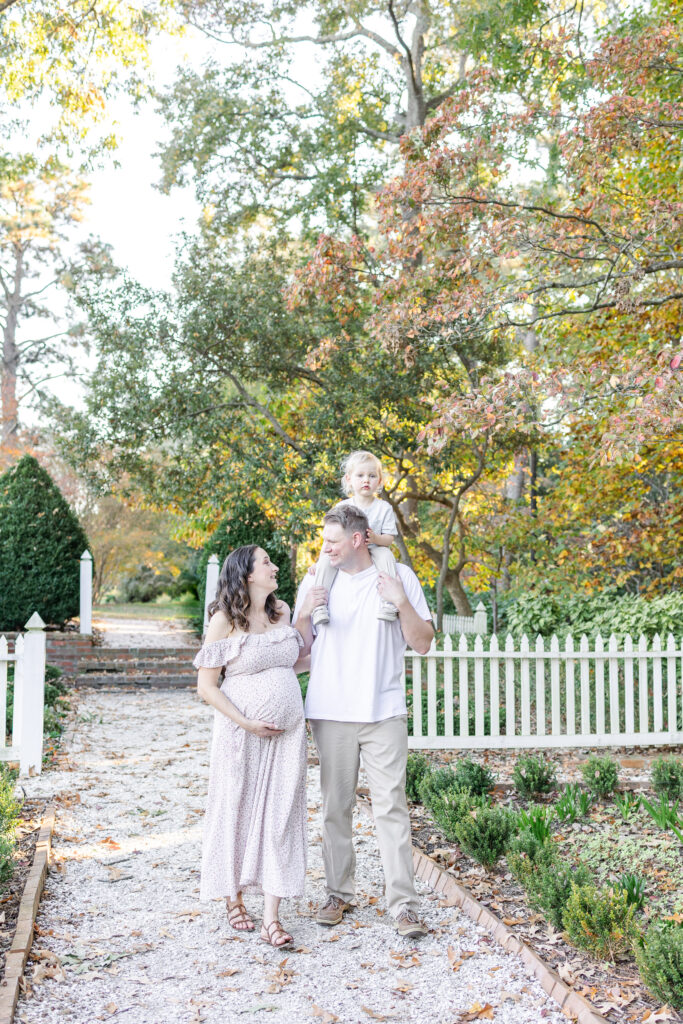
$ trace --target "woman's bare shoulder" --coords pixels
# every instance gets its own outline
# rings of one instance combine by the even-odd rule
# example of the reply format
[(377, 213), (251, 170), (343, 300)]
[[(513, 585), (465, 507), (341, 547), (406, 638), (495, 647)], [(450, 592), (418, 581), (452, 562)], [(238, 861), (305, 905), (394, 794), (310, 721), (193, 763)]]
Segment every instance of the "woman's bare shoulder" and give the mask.
[(227, 615), (224, 611), (219, 609), (212, 616), (210, 620), (204, 640), (205, 644), (228, 638), (237, 632), (230, 622)]

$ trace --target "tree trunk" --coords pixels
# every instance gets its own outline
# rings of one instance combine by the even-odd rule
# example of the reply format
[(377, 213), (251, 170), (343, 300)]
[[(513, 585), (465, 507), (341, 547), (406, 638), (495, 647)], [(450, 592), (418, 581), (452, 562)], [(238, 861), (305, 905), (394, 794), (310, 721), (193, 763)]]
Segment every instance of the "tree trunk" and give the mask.
[(5, 295), (6, 315), (3, 331), (3, 343), (0, 392), (2, 412), (2, 428), (1, 441), (3, 448), (18, 431), (17, 377), (19, 364), (19, 353), (17, 345), (17, 329), (19, 312), (22, 304), (21, 288), (24, 272), (24, 256), (22, 247), (15, 246), (15, 264), (13, 278), (13, 290)]

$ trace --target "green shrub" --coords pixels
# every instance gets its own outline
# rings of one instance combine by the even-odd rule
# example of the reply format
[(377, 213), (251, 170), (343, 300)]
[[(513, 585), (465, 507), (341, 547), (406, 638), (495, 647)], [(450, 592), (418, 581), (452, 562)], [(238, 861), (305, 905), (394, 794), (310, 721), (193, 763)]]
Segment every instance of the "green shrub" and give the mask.
[(457, 762), (455, 769), (455, 784), (460, 787), (469, 789), (474, 795), (482, 795), (491, 791), (495, 785), (496, 777), (490, 769), (470, 759), (464, 759)]
[(446, 790), (456, 788), (455, 772), (450, 768), (446, 767), (437, 769), (432, 769), (425, 774), (418, 785), (418, 793), (420, 801), (428, 808), (432, 807), (436, 797)]
[(87, 537), (74, 513), (49, 475), (32, 456), (27, 455), (0, 477), (0, 631), (21, 629), (35, 611), (46, 623), (60, 625), (79, 613), (80, 599), (79, 567), (81, 555), (89, 546)]
[(556, 788), (557, 779), (555, 767), (552, 762), (543, 756), (527, 755), (522, 755), (517, 759), (512, 775), (513, 783), (518, 793), (525, 798), (550, 792)]
[(482, 809), (490, 806), (488, 797), (484, 795), (473, 795), (470, 790), (459, 787), (454, 787), (436, 794), (430, 809), (435, 820), (448, 840), (452, 842), (457, 842), (457, 827), (464, 818)]
[(541, 858), (537, 869), (529, 877), (525, 886), (530, 904), (535, 908), (542, 911), (553, 927), (560, 929), (563, 924), (563, 917), (573, 886), (588, 885), (591, 881), (591, 875), (586, 866), (581, 864), (575, 866), (561, 859), (553, 846), (549, 844), (550, 853)]
[(618, 785), (619, 771), (617, 763), (607, 755), (602, 757), (592, 754), (586, 763), (581, 766), (581, 770), (584, 781), (591, 792), (599, 797), (605, 797), (611, 795), (616, 789)]
[(683, 925), (670, 921), (653, 921), (642, 938), (635, 946), (636, 962), (644, 984), (657, 1000), (679, 1011), (683, 1010)]
[(570, 632), (577, 639), (583, 634), (593, 637), (599, 633), (606, 639), (613, 633), (620, 637), (629, 634), (635, 638), (642, 634), (651, 639), (656, 633), (665, 638), (669, 633), (678, 635), (683, 614), (683, 592), (672, 591), (663, 596), (650, 599), (640, 596), (619, 594), (612, 590), (605, 590), (598, 594), (588, 596), (574, 593), (552, 594), (523, 593), (508, 608), (508, 631), (517, 637), (525, 633), (531, 638), (539, 634), (547, 638), (555, 634), (562, 639)]
[(526, 889), (530, 878), (543, 864), (548, 864), (557, 860), (557, 853), (552, 843), (540, 841), (534, 833), (528, 830), (522, 830), (512, 840), (506, 855), (508, 866), (515, 879)]
[(405, 788), (407, 798), (414, 802), (418, 802), (420, 798), (418, 788), (422, 779), (427, 773), (430, 767), (428, 759), (421, 753), (412, 752), (408, 754), (406, 769), (406, 783)]
[(634, 920), (636, 907), (629, 903), (626, 892), (621, 887), (600, 889), (591, 884), (573, 884), (561, 921), (571, 942), (600, 959), (614, 961), (634, 948), (638, 935), (638, 930)]
[(456, 839), (466, 854), (486, 867), (491, 868), (506, 851), (516, 830), (516, 815), (502, 806), (478, 808), (472, 813), (463, 818), (455, 827)]
[(553, 808), (540, 805), (533, 805), (527, 809), (519, 811), (517, 816), (518, 826), (519, 829), (531, 832), (541, 843), (545, 843), (550, 839), (551, 833), (551, 824), (555, 816)]
[(667, 798), (673, 801), (683, 799), (683, 763), (680, 759), (673, 757), (658, 757), (652, 764), (652, 788), (658, 796)]
[(5, 883), (11, 879), (14, 868), (14, 862), (15, 842), (13, 834), (4, 834), (0, 833), (0, 883)]

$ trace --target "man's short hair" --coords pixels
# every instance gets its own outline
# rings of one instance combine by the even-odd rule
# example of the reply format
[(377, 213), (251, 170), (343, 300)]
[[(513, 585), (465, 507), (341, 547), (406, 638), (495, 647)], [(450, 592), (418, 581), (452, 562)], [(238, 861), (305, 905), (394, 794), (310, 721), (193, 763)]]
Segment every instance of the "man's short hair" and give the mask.
[(347, 533), (352, 533), (360, 532), (365, 539), (369, 527), (369, 523), (365, 513), (352, 504), (335, 506), (325, 514), (323, 521), (324, 525), (338, 525)]

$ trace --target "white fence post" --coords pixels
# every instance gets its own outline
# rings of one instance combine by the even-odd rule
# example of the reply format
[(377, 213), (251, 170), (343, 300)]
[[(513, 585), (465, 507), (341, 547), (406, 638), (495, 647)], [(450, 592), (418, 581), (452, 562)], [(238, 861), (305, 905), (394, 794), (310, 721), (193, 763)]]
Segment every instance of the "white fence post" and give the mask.
[(92, 587), (93, 565), (92, 555), (86, 549), (80, 559), (80, 633), (89, 635), (92, 634)]
[(487, 624), (487, 613), (484, 604), (480, 601), (475, 610), (473, 620), (473, 632), (477, 634), (486, 634), (488, 629)]
[(207, 565), (204, 611), (204, 631), (208, 627), (209, 621), (208, 609), (210, 604), (215, 600), (219, 574), (219, 563), (217, 554), (213, 554), (209, 558)]
[(0, 747), (4, 748), (6, 744), (6, 717), (7, 693), (8, 642), (4, 635), (0, 637)]
[(21, 686), (21, 716), (19, 724), (20, 775), (40, 774), (42, 765), (44, 702), (46, 652), (46, 638), (44, 630), (44, 623), (38, 614), (34, 613), (27, 623), (23, 649), (23, 658)]
[(13, 748), (18, 748), (21, 736), (21, 729), (22, 707), (24, 689), (23, 685), (24, 647), (24, 636), (21, 634), (16, 637), (15, 646), (14, 687), (13, 692), (12, 745)]

